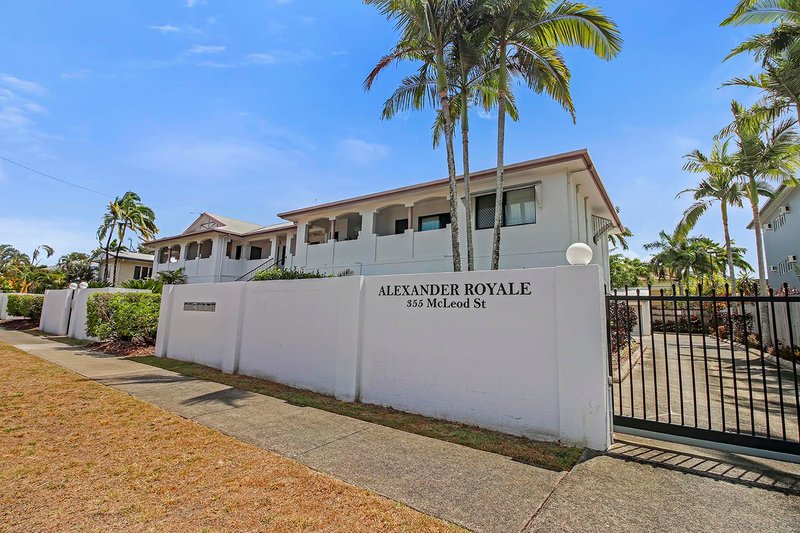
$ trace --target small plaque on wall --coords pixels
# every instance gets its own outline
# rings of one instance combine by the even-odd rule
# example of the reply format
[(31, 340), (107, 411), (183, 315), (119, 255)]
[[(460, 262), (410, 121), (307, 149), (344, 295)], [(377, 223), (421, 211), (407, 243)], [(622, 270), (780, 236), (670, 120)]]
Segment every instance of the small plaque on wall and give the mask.
[(185, 302), (183, 306), (183, 311), (192, 311), (211, 312), (215, 312), (216, 302)]

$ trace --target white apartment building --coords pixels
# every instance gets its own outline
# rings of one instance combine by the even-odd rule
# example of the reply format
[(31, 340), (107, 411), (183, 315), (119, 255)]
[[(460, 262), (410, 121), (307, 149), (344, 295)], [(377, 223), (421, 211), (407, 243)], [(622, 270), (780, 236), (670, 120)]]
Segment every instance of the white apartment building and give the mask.
[[(154, 272), (184, 268), (190, 282), (213, 282), (249, 279), (256, 270), (273, 266), (298, 268), (332, 274), (347, 272), (369, 275), (453, 271), (447, 178), (280, 213), (286, 223), (264, 226), (204, 212), (183, 234), (150, 241), (147, 245), (156, 248)], [(608, 284), (608, 235), (623, 232), (623, 226), (587, 150), (578, 150), (505, 166), (500, 267), (506, 269), (566, 265), (565, 251), (573, 242), (587, 243), (594, 251), (593, 263), (601, 265)], [(489, 269), (495, 204), (494, 186), (496, 172), (494, 168), (472, 173), (470, 198), (465, 197), (462, 177), (458, 178), (458, 220), (460, 228), (471, 226), (474, 233), (475, 269)], [(462, 258), (466, 266), (466, 239), (461, 236)], [(471, 221), (466, 218), (466, 202), (472, 207)]]

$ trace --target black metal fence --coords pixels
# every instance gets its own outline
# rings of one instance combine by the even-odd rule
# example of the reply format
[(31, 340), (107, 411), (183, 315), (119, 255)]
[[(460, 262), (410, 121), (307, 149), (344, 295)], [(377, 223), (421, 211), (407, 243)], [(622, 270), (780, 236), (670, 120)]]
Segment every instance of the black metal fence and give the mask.
[(691, 295), (689, 290), (680, 291), (674, 286), (669, 290), (617, 290), (606, 296), (606, 315), (614, 421), (617, 425), (796, 454), (800, 454), (800, 385), (797, 368), (800, 363), (800, 296), (791, 294), (786, 286), (778, 295), (771, 290), (768, 295), (731, 293), (726, 285), (724, 293), (704, 292), (701, 286)]

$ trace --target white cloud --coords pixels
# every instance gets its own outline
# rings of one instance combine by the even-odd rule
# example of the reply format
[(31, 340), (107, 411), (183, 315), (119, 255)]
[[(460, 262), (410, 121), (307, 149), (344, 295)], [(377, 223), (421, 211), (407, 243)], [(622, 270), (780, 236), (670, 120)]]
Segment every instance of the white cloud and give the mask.
[(307, 61), (314, 57), (313, 53), (308, 50), (295, 51), (287, 50), (275, 50), (271, 51), (247, 54), (244, 58), (244, 65), (262, 65), (285, 64), (298, 64)]
[(359, 139), (351, 139), (343, 139), (337, 143), (336, 150), (336, 155), (342, 159), (359, 164), (366, 165), (376, 162), (388, 156), (389, 150), (386, 146), (376, 143), (372, 143)]
[(36, 95), (43, 95), (48, 93), (46, 88), (34, 82), (20, 79), (5, 73), (0, 72), (0, 85), (23, 92)]
[[(22, 94), (8, 88), (0, 87), (0, 132), (4, 140), (13, 142), (29, 148), (38, 146), (43, 136), (36, 126), (35, 119), (36, 115), (47, 115), (47, 109), (34, 100), (32, 96)], [(10, 78), (16, 81), (7, 84), (16, 87), (28, 87), (24, 84), (31, 82), (23, 82), (12, 76), (0, 80), (5, 81)]]
[(192, 54), (214, 54), (223, 52), (226, 50), (226, 46), (222, 45), (195, 45), (186, 52)]
[(77, 69), (79, 70), (65, 72), (61, 73), (61, 78), (71, 80), (78, 80), (87, 78), (91, 73), (91, 71), (87, 69)]
[(161, 25), (151, 25), (147, 27), (150, 29), (156, 31), (163, 34), (170, 33), (176, 33), (181, 31), (179, 27), (171, 24), (163, 24)]

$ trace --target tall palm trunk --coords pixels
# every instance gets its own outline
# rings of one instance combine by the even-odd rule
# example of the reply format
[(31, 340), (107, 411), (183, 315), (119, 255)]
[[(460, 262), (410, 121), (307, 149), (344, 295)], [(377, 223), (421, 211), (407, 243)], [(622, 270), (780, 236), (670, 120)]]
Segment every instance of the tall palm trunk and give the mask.
[(736, 283), (731, 242), (729, 231), (727, 204), (724, 200), (721, 203), (721, 212), (727, 258), (727, 263), (729, 271), (730, 281), (730, 286), (735, 289)]
[(757, 185), (755, 178), (751, 176), (749, 178), (749, 198), (751, 205), (753, 216), (753, 224), (756, 240), (757, 258), (759, 281), (759, 290), (763, 296), (767, 293), (766, 271), (764, 258), (763, 237), (761, 230), (761, 222), (759, 208), (759, 199)]
[(122, 248), (127, 227), (127, 222), (123, 223), (119, 237), (119, 242), (116, 250), (114, 268), (113, 272), (112, 285), (116, 286), (116, 281), (118, 262), (120, 253)]
[(491, 270), (499, 270), (501, 232), (503, 201), (504, 157), (505, 111), (506, 86), (507, 80), (506, 49), (506, 43), (502, 40), (499, 44), (499, 58), (498, 81), (499, 85), (498, 96), (498, 121), (497, 144), (497, 168), (495, 192), (495, 206), (491, 264)]
[[(446, 150), (447, 158), (451, 223), (451, 236), (453, 259), (453, 271), (457, 272), (462, 270), (458, 222), (456, 173), (453, 143), (453, 128), (448, 92), (448, 87), (445, 66), (444, 51), (440, 48), (436, 52), (437, 87), (439, 96), (441, 112), (444, 120)], [(410, 227), (413, 221), (409, 221)]]
[(461, 82), (462, 86), (461, 103), (461, 127), (462, 145), (464, 188), (464, 201), (466, 217), (467, 268), (468, 271), (474, 271), (473, 225), (470, 185), (469, 146), (468, 99), (468, 76), (463, 57), (461, 60)]
[(113, 234), (113, 232), (110, 228), (108, 231), (109, 235), (104, 249), (105, 256), (103, 280), (104, 284), (108, 280), (109, 270), (108, 264), (109, 260), (110, 246)]

